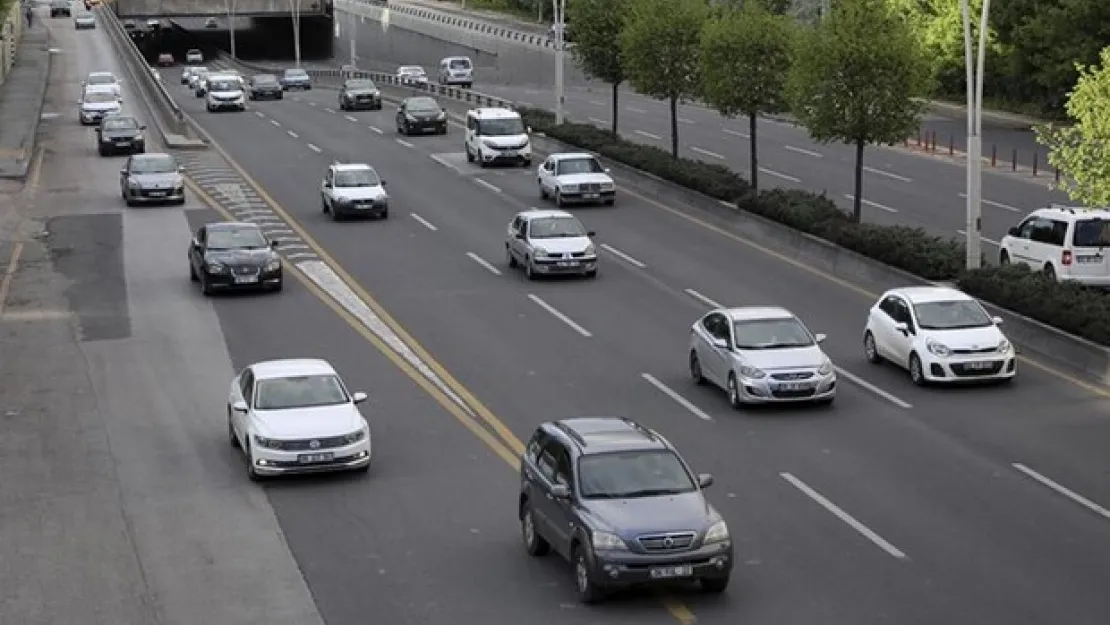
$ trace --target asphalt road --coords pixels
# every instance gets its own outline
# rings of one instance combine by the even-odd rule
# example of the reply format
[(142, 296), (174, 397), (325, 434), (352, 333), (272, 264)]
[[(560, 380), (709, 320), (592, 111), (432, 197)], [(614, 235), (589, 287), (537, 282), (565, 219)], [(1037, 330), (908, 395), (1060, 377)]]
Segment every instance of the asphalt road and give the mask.
[[(598, 280), (527, 283), (503, 263), (503, 229), (515, 211), (540, 205), (530, 170), (484, 170), (465, 164), (457, 128), (447, 137), (397, 137), (393, 131), (393, 111), (336, 113), (334, 91), (319, 89), (278, 102), (255, 103), (247, 113), (208, 114), (182, 88), (180, 101), (279, 205), (519, 439), (543, 419), (578, 414), (626, 414), (660, 430), (679, 446), (696, 469), (719, 476), (710, 497), (735, 530), (742, 560), (729, 595), (715, 600), (677, 590), (676, 596), (702, 623), (787, 622), (936, 624), (955, 620), (985, 624), (1106, 623), (1110, 604), (1101, 578), (1110, 573), (1110, 515), (1068, 497), (1110, 505), (1104, 450), (1110, 438), (1104, 397), (1027, 362), (1013, 387), (917, 389), (895, 369), (865, 364), (858, 341), (870, 299), (737, 238), (713, 218), (637, 196), (626, 187), (615, 208), (576, 210), (606, 250)], [(216, 305), (236, 361), (301, 349), (330, 359), (381, 400), (379, 442), (386, 450), (367, 483), (325, 479), (267, 489), (294, 553), (328, 623), (352, 624), (383, 602), (408, 622), (518, 621), (542, 615), (546, 622), (674, 622), (650, 595), (638, 595), (595, 610), (572, 607), (569, 571), (555, 562), (532, 562), (521, 551), (512, 514), (515, 475), (460, 427), (388, 371), (361, 364), (368, 348), (340, 322), (306, 303), (294, 313), (259, 302), (231, 300)], [(728, 409), (723, 394), (692, 386), (685, 373), (687, 327), (708, 307), (699, 297), (731, 304), (775, 303), (794, 309), (816, 331), (830, 334), (826, 350), (844, 371), (839, 400), (830, 410), (761, 410), (738, 414)], [(370, 161), (390, 185), (392, 217), (384, 222), (331, 223), (320, 211), (319, 183), (328, 162)], [(1065, 495), (1018, 469), (1015, 463), (1067, 490)]]

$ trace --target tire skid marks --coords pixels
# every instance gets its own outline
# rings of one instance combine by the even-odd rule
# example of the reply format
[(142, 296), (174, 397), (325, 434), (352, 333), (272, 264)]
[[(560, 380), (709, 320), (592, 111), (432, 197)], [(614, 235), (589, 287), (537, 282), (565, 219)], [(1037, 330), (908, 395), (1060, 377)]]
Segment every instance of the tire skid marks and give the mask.
[(277, 242), (277, 251), (290, 261), (301, 261), (320, 258), (311, 249), (269, 206), (244, 180), (217, 155), (209, 152), (179, 151), (173, 154), (183, 166), (187, 177), (239, 220), (257, 224), (270, 239)]

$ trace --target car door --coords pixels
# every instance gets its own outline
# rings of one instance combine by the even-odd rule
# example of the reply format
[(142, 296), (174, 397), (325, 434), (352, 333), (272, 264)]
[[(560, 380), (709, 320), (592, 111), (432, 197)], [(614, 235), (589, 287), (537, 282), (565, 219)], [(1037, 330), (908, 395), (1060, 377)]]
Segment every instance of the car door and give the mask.
[(321, 194), (323, 202), (330, 207), (332, 198), (332, 187), (334, 180), (334, 169), (329, 167), (321, 184)]
[(206, 228), (202, 226), (197, 231), (190, 246), (189, 257), (190, 263), (198, 276), (204, 271), (204, 250), (206, 243)]
[(528, 233), (530, 221), (522, 217), (519, 223), (513, 240), (514, 254), (520, 262), (524, 262), (526, 258), (530, 256), (531, 250), (531, 246), (528, 237)]
[(896, 308), (895, 317), (895, 323), (906, 323), (907, 329), (903, 332), (892, 328), (891, 335), (891, 350), (890, 359), (901, 366), (908, 367), (909, 355), (912, 349), (917, 331), (909, 305), (902, 297), (895, 297), (895, 304)]
[(888, 295), (880, 300), (870, 313), (872, 334), (878, 354), (884, 358), (893, 359), (894, 349), (893, 345), (895, 332), (894, 327), (897, 314), (897, 297)]
[(238, 379), (238, 385), (233, 391), (236, 396), (232, 402), (233, 406), (236, 401), (242, 401), (246, 404), (248, 408), (246, 412), (240, 412), (232, 409), (232, 420), (233, 426), (241, 441), (245, 439), (249, 430), (249, 424), (251, 408), (253, 405), (254, 383), (254, 378), (253, 371), (248, 367), (241, 374)]
[(552, 175), (554, 168), (554, 159), (549, 157), (539, 168), (538, 177), (541, 188), (545, 191), (549, 192), (553, 189), (552, 182)]
[(1024, 220), (1017, 228), (1017, 234), (1015, 235), (1011, 249), (1013, 256), (1013, 260), (1032, 266), (1036, 265), (1035, 259), (1031, 257), (1032, 251), (1030, 245), (1033, 232), (1037, 225), (1038, 219), (1035, 215)]
[[(716, 384), (723, 386), (727, 378), (728, 373), (731, 368), (731, 348), (732, 342), (731, 329), (726, 316), (721, 313), (714, 312), (707, 315), (702, 322), (702, 328), (707, 339), (704, 343), (704, 356), (699, 358), (703, 365), (703, 375), (708, 372), (710, 380)], [(723, 347), (713, 343), (724, 341)]]
[[(544, 534), (555, 551), (569, 558), (574, 514), (573, 510), (575, 495), (572, 476), (573, 475), (569, 452), (561, 442), (553, 438), (549, 438), (541, 451), (540, 457), (544, 473), (542, 483), (545, 490), (544, 496), (539, 501), (544, 510), (545, 524)], [(570, 497), (562, 499), (553, 496), (551, 488), (556, 485), (561, 485), (570, 489)]]

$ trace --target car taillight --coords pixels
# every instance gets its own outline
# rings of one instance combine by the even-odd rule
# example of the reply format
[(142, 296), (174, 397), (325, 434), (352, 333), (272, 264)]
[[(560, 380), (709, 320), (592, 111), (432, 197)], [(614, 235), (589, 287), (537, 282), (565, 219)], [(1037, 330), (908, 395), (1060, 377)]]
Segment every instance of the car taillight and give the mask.
[(1073, 257), (1071, 250), (1063, 250), (1061, 260), (1062, 265), (1067, 266), (1071, 266)]

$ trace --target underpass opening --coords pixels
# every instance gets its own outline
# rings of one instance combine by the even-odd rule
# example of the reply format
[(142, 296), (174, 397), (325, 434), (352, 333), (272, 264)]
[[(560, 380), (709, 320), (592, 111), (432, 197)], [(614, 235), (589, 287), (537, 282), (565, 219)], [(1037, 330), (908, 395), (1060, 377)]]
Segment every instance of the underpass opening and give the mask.
[[(212, 18), (173, 18), (163, 21), (160, 28), (141, 27), (129, 29), (129, 33), (149, 63), (154, 64), (159, 54), (170, 53), (178, 63), (183, 62), (186, 50), (200, 48), (208, 59), (214, 57), (218, 51), (231, 52), (231, 39), (227, 20), (221, 20), (212, 28)], [(290, 16), (262, 17), (240, 17), (235, 20), (235, 47), (238, 58), (249, 61), (294, 61), (294, 41), (293, 20)], [(333, 58), (334, 22), (331, 15), (300, 16), (300, 41), (302, 61), (327, 61)], [(125, 18), (142, 24), (145, 20)]]

